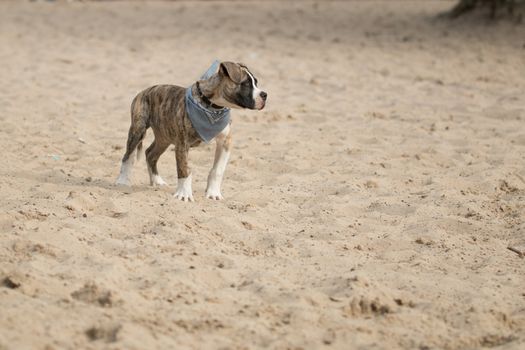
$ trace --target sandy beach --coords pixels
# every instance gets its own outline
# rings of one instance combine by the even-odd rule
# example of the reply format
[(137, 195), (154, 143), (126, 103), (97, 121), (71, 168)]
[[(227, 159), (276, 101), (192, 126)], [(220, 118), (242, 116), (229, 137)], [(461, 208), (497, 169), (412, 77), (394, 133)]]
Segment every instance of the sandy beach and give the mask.
[[(453, 7), (454, 1), (259, 1), (92, 2), (1, 1), (0, 9), (0, 146), (4, 163), (0, 170), (0, 349), (421, 349), (525, 349), (525, 260), (507, 247), (525, 248), (525, 25), (503, 20), (491, 23), (481, 19), (437, 20), (436, 15)], [(159, 170), (169, 187), (151, 188), (144, 159), (135, 165), (132, 188), (114, 186), (128, 133), (130, 100), (141, 90), (155, 84), (191, 85), (215, 59), (247, 63), (269, 96), (263, 111), (233, 110), (233, 150), (223, 184), (224, 201), (205, 200), (206, 178), (213, 160), (214, 144), (190, 150), (195, 202), (187, 203), (173, 199), (177, 178), (173, 147), (160, 158)]]

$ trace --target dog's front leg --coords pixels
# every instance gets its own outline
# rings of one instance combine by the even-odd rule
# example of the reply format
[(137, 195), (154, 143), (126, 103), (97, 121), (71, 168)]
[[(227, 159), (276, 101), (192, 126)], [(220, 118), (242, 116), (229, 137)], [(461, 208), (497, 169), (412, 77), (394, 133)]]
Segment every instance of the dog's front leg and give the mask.
[(223, 199), (221, 192), (221, 185), (225, 169), (230, 155), (231, 145), (231, 137), (230, 124), (216, 137), (216, 149), (213, 167), (209, 173), (206, 192), (206, 198), (218, 200)]
[(176, 161), (178, 178), (178, 182), (176, 191), (174, 195), (177, 199), (184, 201), (194, 201), (192, 193), (192, 179), (190, 170), (188, 166), (188, 159), (189, 147), (185, 143), (181, 143), (183, 144), (176, 145)]

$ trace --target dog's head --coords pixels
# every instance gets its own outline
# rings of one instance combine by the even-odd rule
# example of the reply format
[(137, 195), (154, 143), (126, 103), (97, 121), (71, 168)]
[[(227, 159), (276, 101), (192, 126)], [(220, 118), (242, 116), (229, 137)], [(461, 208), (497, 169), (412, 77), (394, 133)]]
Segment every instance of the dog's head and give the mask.
[(264, 108), (268, 94), (257, 87), (257, 79), (244, 64), (229, 62), (222, 62), (216, 75), (209, 79), (208, 90), (212, 93), (206, 94), (212, 102), (217, 105), (232, 108), (244, 108), (260, 110)]

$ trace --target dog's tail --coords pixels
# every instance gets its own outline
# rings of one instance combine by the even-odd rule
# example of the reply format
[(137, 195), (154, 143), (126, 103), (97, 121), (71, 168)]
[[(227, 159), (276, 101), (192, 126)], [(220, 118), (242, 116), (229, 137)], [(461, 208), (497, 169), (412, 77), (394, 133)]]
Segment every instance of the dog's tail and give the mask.
[(143, 141), (146, 135), (147, 130), (149, 127), (149, 117), (148, 113), (149, 109), (148, 101), (144, 99), (144, 92), (140, 92), (134, 99), (131, 106), (131, 111), (132, 123), (135, 122), (135, 125), (139, 131), (139, 137), (138, 142), (136, 148), (136, 160), (139, 161), (142, 157), (144, 153), (143, 150)]
[(143, 141), (141, 140), (138, 145), (137, 147), (136, 158), (137, 161), (140, 161), (144, 152), (142, 152), (143, 145)]
[(140, 159), (142, 152), (143, 141), (146, 135), (147, 130), (149, 126), (148, 106), (141, 101), (143, 93), (139, 93), (132, 102), (131, 109), (131, 123), (128, 134), (128, 138), (126, 146), (126, 151), (122, 160), (122, 162), (127, 162), (130, 157), (132, 162)]

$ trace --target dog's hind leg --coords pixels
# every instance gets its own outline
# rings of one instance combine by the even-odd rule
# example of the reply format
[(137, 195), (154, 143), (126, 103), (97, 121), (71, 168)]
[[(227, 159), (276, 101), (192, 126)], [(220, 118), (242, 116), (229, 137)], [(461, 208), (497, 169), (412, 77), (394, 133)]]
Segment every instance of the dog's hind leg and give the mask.
[(161, 177), (158, 173), (157, 166), (157, 162), (159, 158), (165, 151), (168, 147), (170, 143), (163, 141), (159, 141), (159, 139), (155, 139), (151, 145), (147, 148), (146, 153), (146, 160), (149, 174), (150, 178), (150, 185), (155, 186), (162, 186), (167, 184)]
[(141, 144), (144, 137), (146, 133), (146, 126), (141, 123), (141, 125), (132, 125), (129, 130), (126, 151), (122, 160), (121, 168), (119, 176), (115, 183), (118, 185), (122, 185), (131, 186), (131, 180), (130, 182), (131, 172), (132, 168), (135, 161), (135, 156), (137, 151), (137, 147)]

